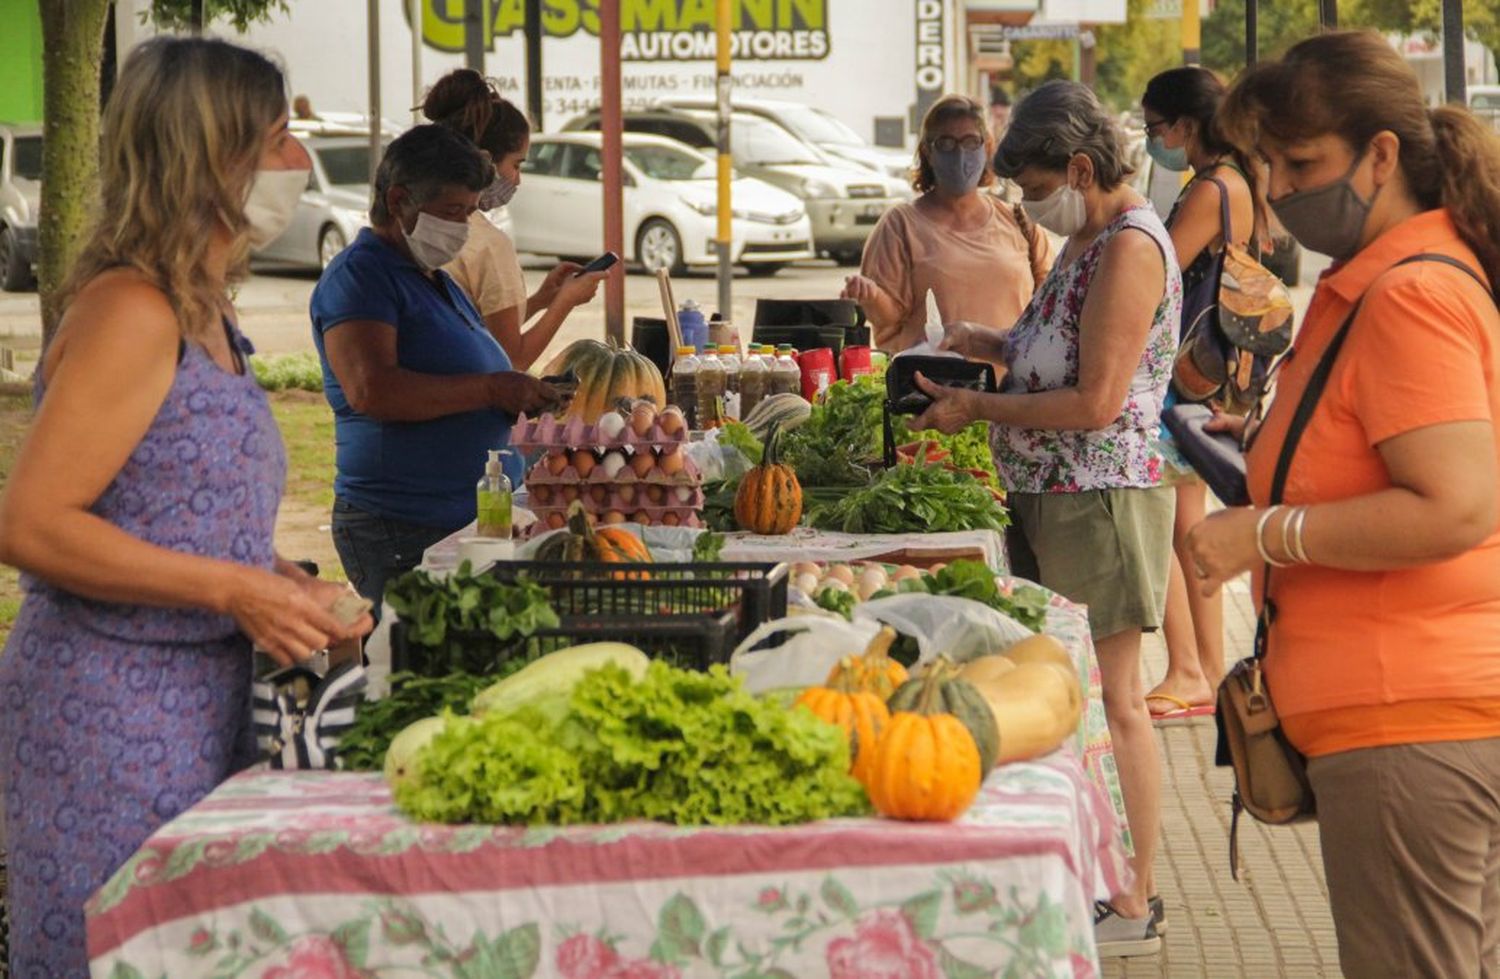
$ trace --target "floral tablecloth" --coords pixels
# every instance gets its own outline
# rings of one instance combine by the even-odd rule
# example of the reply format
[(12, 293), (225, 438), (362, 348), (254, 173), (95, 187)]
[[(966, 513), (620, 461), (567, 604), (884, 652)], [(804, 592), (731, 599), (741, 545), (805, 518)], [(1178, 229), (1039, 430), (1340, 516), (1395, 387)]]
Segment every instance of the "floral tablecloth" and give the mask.
[(909, 824), (878, 820), (839, 820), (793, 828), (678, 828), (653, 824), (558, 829), (415, 825), (397, 813), (378, 775), (252, 771), (237, 776), (160, 831), (94, 896), (87, 909), (89, 949), (95, 979), (214, 976), (268, 979), (350, 979), (371, 976), (600, 979), (687, 977), (835, 977), (845, 979), (968, 977), (1087, 977), (1097, 975), (1091, 912), (1093, 899), (1120, 891), (1128, 873), (1112, 807), (1066, 749), (1033, 763), (1009, 765), (991, 774), (971, 811), (957, 824)]

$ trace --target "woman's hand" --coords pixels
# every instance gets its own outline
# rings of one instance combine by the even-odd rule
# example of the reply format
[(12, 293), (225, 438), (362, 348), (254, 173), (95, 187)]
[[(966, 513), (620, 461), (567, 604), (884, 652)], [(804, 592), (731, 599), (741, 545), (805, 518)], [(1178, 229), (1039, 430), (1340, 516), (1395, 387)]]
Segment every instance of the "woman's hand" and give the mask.
[(536, 308), (543, 308), (550, 306), (562, 287), (578, 273), (583, 267), (577, 263), (564, 261), (549, 271), (533, 298)]
[(873, 280), (861, 274), (855, 274), (846, 277), (845, 286), (841, 293), (840, 298), (854, 301), (863, 306), (877, 303), (885, 296), (884, 289)]
[(556, 304), (568, 310), (592, 301), (596, 294), (599, 286), (609, 274), (608, 269), (570, 277), (560, 284), (553, 298), (548, 305)]
[(936, 430), (945, 434), (956, 433), (976, 420), (977, 416), (969, 397), (976, 393), (962, 388), (951, 388), (934, 383), (919, 372), (914, 375), (914, 384), (932, 399), (932, 403), (925, 411), (910, 422), (910, 428), (914, 431)]
[[(293, 665), (340, 640), (363, 634), (354, 628), (345, 628), (314, 596), (313, 590), (298, 581), (272, 572), (251, 568), (241, 568), (230, 585), (226, 611), (257, 647), (265, 651), (281, 666)], [(369, 617), (365, 616), (356, 626), (363, 625)]]
[(491, 374), (493, 406), (512, 415), (524, 413), (531, 415), (561, 409), (572, 398), (570, 393), (523, 372), (510, 371)]
[[(336, 608), (337, 603), (346, 598), (360, 603), (359, 608), (367, 604), (347, 585), (305, 575), (302, 579), (292, 579), (308, 593), (309, 597), (321, 607), (330, 611), (339, 622), (344, 622), (345, 618), (340, 616)], [(343, 640), (366, 636), (374, 629), (374, 621), (370, 612), (362, 612), (359, 617), (348, 623), (344, 628)]]
[(1246, 433), (1248, 419), (1243, 416), (1232, 415), (1224, 412), (1215, 405), (1213, 417), (1204, 425), (1204, 431), (1212, 433), (1228, 433), (1243, 446)]
[(1264, 512), (1247, 506), (1220, 510), (1190, 529), (1187, 540), (1188, 548), (1192, 556), (1192, 567), (1184, 569), (1192, 577), (1204, 596), (1210, 597), (1216, 593), (1223, 583), (1260, 566), (1261, 560), (1256, 539), (1257, 525)]
[(984, 328), (966, 321), (956, 321), (944, 325), (944, 336), (939, 346), (939, 350), (957, 353), (963, 356), (973, 358), (977, 355), (975, 342)]

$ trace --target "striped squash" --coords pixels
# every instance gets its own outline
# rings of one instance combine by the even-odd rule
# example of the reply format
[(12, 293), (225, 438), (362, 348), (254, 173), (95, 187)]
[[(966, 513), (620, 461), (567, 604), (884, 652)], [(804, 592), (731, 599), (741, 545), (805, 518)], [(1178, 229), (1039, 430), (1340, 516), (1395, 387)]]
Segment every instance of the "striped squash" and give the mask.
[(573, 369), (578, 379), (577, 391), (566, 413), (566, 417), (578, 417), (591, 425), (621, 400), (649, 399), (660, 409), (666, 405), (666, 391), (661, 372), (650, 359), (631, 348), (583, 338), (571, 344), (543, 370), (545, 376), (557, 376)]
[(797, 525), (802, 515), (803, 501), (802, 489), (793, 469), (780, 461), (779, 426), (773, 425), (767, 439), (762, 462), (747, 472), (743, 478), (735, 497), (734, 514), (739, 528), (761, 535), (780, 535), (788, 533)]

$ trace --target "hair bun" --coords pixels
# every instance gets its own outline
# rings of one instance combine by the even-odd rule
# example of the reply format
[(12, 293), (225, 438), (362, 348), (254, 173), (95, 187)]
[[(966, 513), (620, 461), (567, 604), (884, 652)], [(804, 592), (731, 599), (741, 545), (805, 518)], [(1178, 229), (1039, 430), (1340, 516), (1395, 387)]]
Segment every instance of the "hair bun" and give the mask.
[(486, 106), (496, 96), (489, 82), (478, 72), (469, 68), (460, 68), (446, 74), (432, 86), (422, 104), (423, 115), (432, 122), (441, 122), (455, 117), (479, 106)]

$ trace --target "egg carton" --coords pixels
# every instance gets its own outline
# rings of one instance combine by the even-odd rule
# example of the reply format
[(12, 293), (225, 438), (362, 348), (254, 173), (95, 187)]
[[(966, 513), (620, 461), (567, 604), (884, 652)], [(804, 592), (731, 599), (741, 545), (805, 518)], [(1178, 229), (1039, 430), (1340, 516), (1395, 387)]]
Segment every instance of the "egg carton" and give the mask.
[(559, 419), (549, 413), (533, 419), (521, 414), (511, 432), (511, 445), (523, 451), (564, 449), (570, 451), (581, 449), (592, 449), (601, 453), (610, 449), (649, 447), (660, 451), (675, 448), (689, 441), (689, 432), (685, 423), (678, 431), (670, 435), (663, 431), (659, 420), (644, 434), (635, 433), (627, 424), (623, 431), (615, 437), (607, 437), (598, 431), (598, 424), (586, 423), (580, 418)]
[[(660, 502), (651, 501), (646, 487), (634, 485), (623, 486), (602, 484), (580, 487), (576, 484), (528, 484), (528, 499), (535, 506), (565, 509), (575, 501), (582, 501), (587, 512), (602, 512), (610, 509), (631, 510), (646, 508), (683, 508), (702, 509), (705, 497), (701, 487), (650, 485), (660, 487), (665, 493)], [(687, 496), (679, 495), (682, 490), (688, 490)]]
[(682, 467), (677, 473), (669, 474), (662, 470), (659, 464), (651, 468), (645, 476), (640, 476), (628, 465), (612, 477), (606, 474), (601, 464), (596, 461), (587, 476), (581, 475), (575, 464), (570, 461), (557, 474), (550, 471), (549, 457), (544, 457), (532, 466), (526, 477), (527, 484), (572, 484), (576, 485), (636, 483), (670, 485), (701, 485), (702, 480), (701, 473), (689, 457), (683, 454), (681, 459)]
[[(667, 514), (674, 514), (678, 522), (672, 526), (699, 528), (703, 527), (699, 511), (688, 507), (633, 507), (619, 510), (625, 517), (627, 522), (640, 523), (644, 525), (665, 525), (664, 520)], [(565, 526), (568, 518), (568, 509), (563, 507), (539, 506), (533, 508), (538, 520), (528, 529), (528, 536), (537, 536)], [(605, 511), (586, 511), (595, 526), (604, 526), (601, 519)], [(644, 516), (645, 520), (637, 520), (637, 516)]]

